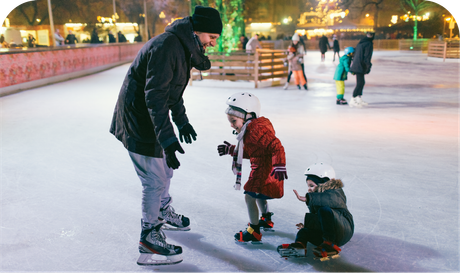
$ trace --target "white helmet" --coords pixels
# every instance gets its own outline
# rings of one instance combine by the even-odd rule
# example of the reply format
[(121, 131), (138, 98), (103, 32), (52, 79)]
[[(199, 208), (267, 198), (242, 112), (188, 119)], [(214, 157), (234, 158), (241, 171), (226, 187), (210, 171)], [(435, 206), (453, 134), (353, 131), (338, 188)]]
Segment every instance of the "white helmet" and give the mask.
[(335, 179), (336, 175), (334, 169), (330, 165), (323, 163), (315, 163), (307, 168), (305, 172), (305, 176), (312, 175), (314, 175), (320, 178), (324, 178), (326, 177), (329, 179)]
[(237, 110), (241, 110), (245, 112), (247, 114), (254, 113), (256, 118), (260, 117), (261, 106), (258, 98), (254, 95), (250, 93), (246, 92), (241, 92), (243, 93), (236, 93), (230, 96), (227, 101), (226, 103), (233, 108), (237, 108)]

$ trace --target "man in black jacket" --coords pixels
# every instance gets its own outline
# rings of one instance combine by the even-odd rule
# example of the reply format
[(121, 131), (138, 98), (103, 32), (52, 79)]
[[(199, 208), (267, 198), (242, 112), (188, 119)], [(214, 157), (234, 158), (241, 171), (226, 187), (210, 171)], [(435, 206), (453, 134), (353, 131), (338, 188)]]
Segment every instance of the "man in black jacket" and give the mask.
[(364, 38), (360, 40), (358, 44), (355, 49), (355, 52), (353, 62), (349, 70), (356, 75), (356, 86), (353, 93), (353, 96), (349, 103), (350, 107), (356, 107), (360, 108), (369, 104), (363, 101), (361, 97), (363, 92), (363, 88), (365, 83), (364, 75), (369, 74), (372, 66), (371, 60), (373, 52), (373, 43), (375, 32), (368, 32)]
[(208, 70), (211, 66), (210, 60), (204, 54), (206, 48), (216, 46), (216, 40), (222, 32), (222, 22), (218, 11), (208, 7), (196, 6), (194, 16), (177, 20), (165, 28), (165, 32), (151, 39), (144, 45), (131, 65), (123, 82), (115, 109), (110, 131), (127, 149), (143, 187), (142, 204), (142, 230), (139, 248), (141, 253), (155, 253), (165, 255), (176, 255), (182, 252), (182, 247), (167, 244), (161, 228), (165, 222), (173, 228), (181, 230), (189, 230), (190, 219), (175, 212), (171, 205), (172, 199), (169, 193), (170, 180), (173, 175), (173, 169), (179, 168), (180, 164), (174, 152), (184, 153), (174, 132), (169, 113), (178, 129), (180, 142), (192, 143), (192, 139), (196, 140), (197, 135), (187, 117), (182, 96), (190, 77), (192, 66), (199, 70)]

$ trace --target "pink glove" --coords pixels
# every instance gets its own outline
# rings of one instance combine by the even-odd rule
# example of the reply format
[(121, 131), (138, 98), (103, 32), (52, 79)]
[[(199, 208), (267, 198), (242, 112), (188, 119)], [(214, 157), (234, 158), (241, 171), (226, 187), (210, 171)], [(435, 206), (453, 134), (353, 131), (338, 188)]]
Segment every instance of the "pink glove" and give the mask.
[(282, 181), (286, 179), (288, 179), (286, 168), (285, 166), (274, 166), (272, 171), (270, 175), (273, 176), (274, 176), (274, 178), (280, 181)]

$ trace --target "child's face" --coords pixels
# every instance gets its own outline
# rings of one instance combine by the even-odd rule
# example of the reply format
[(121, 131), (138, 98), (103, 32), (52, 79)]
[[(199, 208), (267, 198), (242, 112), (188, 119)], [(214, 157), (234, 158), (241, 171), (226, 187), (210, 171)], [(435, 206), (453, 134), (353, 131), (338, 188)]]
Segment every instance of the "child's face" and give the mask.
[(314, 192), (316, 190), (317, 186), (312, 180), (307, 180), (306, 183), (307, 181), (308, 189), (309, 194), (310, 192)]
[(228, 121), (230, 122), (230, 126), (238, 133), (240, 133), (242, 128), (244, 124), (244, 120), (241, 118), (232, 115), (228, 115), (227, 113)]

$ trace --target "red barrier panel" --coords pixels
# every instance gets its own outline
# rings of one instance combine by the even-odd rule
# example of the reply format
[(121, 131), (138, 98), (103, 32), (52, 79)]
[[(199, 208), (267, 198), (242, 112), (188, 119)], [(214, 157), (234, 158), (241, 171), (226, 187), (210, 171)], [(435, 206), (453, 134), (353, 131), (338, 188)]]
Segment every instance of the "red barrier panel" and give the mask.
[(56, 48), (44, 50), (30, 51), (16, 51), (0, 53), (0, 88), (32, 81), (84, 70), (119, 63), (132, 61), (144, 43), (136, 44), (122, 44), (67, 48)]

